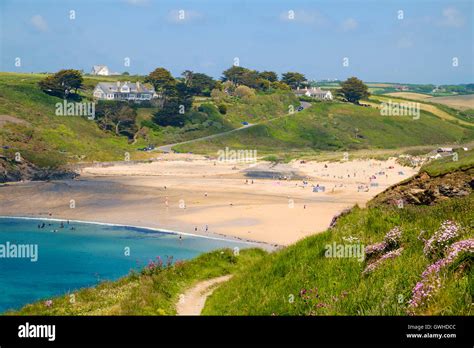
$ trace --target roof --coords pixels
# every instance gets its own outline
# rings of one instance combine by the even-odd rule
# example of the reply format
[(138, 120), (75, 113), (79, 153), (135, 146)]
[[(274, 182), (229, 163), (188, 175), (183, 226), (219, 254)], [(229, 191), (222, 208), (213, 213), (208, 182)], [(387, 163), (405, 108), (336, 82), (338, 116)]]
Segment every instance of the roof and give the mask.
[(108, 71), (108, 67), (105, 65), (94, 65), (93, 68), (93, 72), (97, 72), (103, 69), (107, 69)]
[(128, 86), (130, 88), (130, 92), (135, 93), (154, 93), (155, 91), (153, 87), (149, 87), (142, 84), (138, 82), (132, 82), (128, 81), (126, 82), (99, 82), (96, 88), (100, 88), (104, 93), (120, 93), (120, 89), (124, 86)]

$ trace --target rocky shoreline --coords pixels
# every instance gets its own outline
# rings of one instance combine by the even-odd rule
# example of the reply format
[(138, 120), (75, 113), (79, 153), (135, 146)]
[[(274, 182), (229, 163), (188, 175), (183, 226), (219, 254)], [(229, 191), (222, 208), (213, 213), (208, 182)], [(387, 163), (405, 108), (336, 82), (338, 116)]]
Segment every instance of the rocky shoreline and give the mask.
[(405, 182), (393, 186), (375, 197), (371, 204), (397, 204), (402, 200), (404, 204), (423, 205), (431, 205), (450, 198), (468, 196), (474, 189), (474, 167), (464, 170), (460, 170), (442, 175), (431, 177), (428, 173), (424, 172), (420, 173), (413, 178)]
[(53, 180), (72, 179), (78, 176), (76, 172), (67, 168), (41, 168), (23, 159), (22, 162), (17, 162), (4, 158), (0, 158), (0, 183), (27, 181), (42, 181)]

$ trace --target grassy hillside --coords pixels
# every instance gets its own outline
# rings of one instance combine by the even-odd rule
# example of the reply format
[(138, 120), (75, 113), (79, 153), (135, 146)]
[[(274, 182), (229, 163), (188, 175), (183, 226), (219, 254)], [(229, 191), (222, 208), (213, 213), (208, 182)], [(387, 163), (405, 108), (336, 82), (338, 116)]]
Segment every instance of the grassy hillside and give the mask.
[(277, 119), (265, 122), (256, 126), (222, 137), (181, 145), (174, 148), (176, 151), (215, 154), (217, 150), (227, 147), (242, 149), (250, 147), (257, 150), (262, 154), (273, 154), (277, 153), (294, 154), (305, 152), (368, 149), (391, 149), (395, 148), (421, 145), (463, 142), (474, 139), (474, 128), (446, 121), (426, 111), (421, 111), (420, 119), (414, 121), (410, 116), (400, 117), (381, 116), (377, 108), (365, 107), (340, 103), (316, 103), (310, 108), (298, 113)]
[[(146, 137), (139, 138), (137, 144), (129, 144), (128, 138), (100, 130), (94, 121), (81, 117), (55, 115), (55, 104), (63, 100), (46, 94), (39, 89), (37, 83), (47, 75), (41, 74), (0, 73), (0, 145), (10, 147), (3, 150), (3, 154), (13, 158), (15, 152), (20, 152), (23, 158), (43, 167), (54, 167), (66, 162), (123, 160), (127, 151), (132, 159), (142, 159), (151, 155), (136, 150), (146, 144), (163, 145), (197, 138), (239, 127), (242, 121), (253, 122), (279, 116), (287, 112), (289, 104), (299, 105), (297, 99), (290, 93), (277, 93), (270, 95), (260, 95), (241, 100), (237, 98), (230, 99), (225, 102), (228, 110), (226, 115), (221, 115), (212, 101), (208, 99), (198, 104), (207, 104), (206, 112), (193, 111), (193, 122), (182, 128), (172, 127), (159, 127), (151, 122), (151, 117), (158, 108), (148, 107), (138, 107), (137, 125), (147, 127)], [(92, 97), (92, 90), (99, 81), (113, 81), (136, 80), (143, 81), (143, 77), (119, 76), (100, 77), (86, 75), (84, 79), (85, 89), (80, 93), (86, 99)]]
[[(461, 199), (453, 199), (434, 206), (408, 206), (403, 209), (393, 208), (354, 209), (351, 213), (341, 218), (334, 229), (306, 239), (277, 253), (271, 254), (218, 288), (206, 303), (204, 314), (213, 315), (352, 315), (404, 315), (412, 311), (409, 305), (414, 287), (422, 278), (422, 272), (435, 261), (424, 255), (424, 244), (421, 238), (430, 238), (446, 219), (453, 220), (464, 228), (464, 232), (456, 240), (473, 238), (474, 212), (474, 199), (472, 195)], [(462, 254), (454, 263), (442, 271), (441, 288), (414, 310), (415, 314), (434, 315), (472, 315), (472, 297), (474, 293), (474, 270), (472, 264), (473, 249), (470, 253)], [(360, 262), (355, 258), (335, 258), (325, 257), (325, 246), (335, 243), (346, 246), (351, 238), (365, 245), (382, 242), (386, 233), (396, 226), (403, 232), (399, 244), (402, 249), (400, 256), (386, 259), (373, 272), (363, 273), (368, 261)]]
[(465, 170), (470, 168), (474, 168), (474, 149), (470, 149), (469, 151), (465, 151), (461, 149), (455, 150), (457, 154), (457, 160), (454, 160), (452, 156), (443, 157), (443, 158), (431, 161), (425, 165), (419, 171), (428, 173), (432, 177), (438, 176), (454, 171), (461, 170)]
[(38, 88), (37, 83), (45, 75), (35, 74), (22, 74), (0, 73), (0, 115), (8, 115), (26, 121), (26, 123), (18, 124), (7, 122), (0, 129), (1, 145), (10, 147), (10, 151), (4, 151), (9, 155), (13, 152), (20, 152), (23, 158), (41, 166), (54, 166), (67, 161), (72, 162), (81, 159), (86, 161), (99, 160), (123, 160), (125, 152), (133, 153), (136, 147), (129, 145), (125, 137), (118, 137), (100, 130), (94, 122), (82, 117), (55, 116), (55, 104), (62, 101), (62, 99), (45, 94)]

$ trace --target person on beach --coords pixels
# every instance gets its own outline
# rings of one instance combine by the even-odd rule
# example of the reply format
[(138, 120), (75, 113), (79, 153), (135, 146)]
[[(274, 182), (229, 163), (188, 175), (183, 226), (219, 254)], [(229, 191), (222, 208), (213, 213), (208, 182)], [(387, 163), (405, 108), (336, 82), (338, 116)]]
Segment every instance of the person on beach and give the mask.
[(208, 225), (206, 225), (205, 228), (205, 232), (208, 232)]

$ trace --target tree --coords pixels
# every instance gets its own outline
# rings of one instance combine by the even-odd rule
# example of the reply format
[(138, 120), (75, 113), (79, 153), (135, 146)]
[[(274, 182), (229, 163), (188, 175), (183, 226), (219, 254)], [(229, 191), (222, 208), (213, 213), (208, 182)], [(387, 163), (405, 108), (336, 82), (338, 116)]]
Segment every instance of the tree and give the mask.
[(137, 116), (137, 112), (125, 102), (113, 102), (101, 101), (97, 104), (95, 112), (96, 119), (100, 127), (104, 130), (111, 130), (117, 135), (125, 135), (131, 139), (132, 139), (136, 131), (136, 126), (135, 121)]
[(167, 95), (171, 94), (176, 85), (177, 81), (173, 77), (169, 71), (163, 68), (157, 68), (152, 72), (145, 78), (145, 82), (150, 83), (154, 86), (155, 90), (159, 95), (160, 93), (164, 99)]
[(257, 89), (260, 90), (264, 91), (268, 90), (271, 86), (271, 82), (268, 80), (260, 78), (258, 78), (256, 82), (257, 82)]
[(186, 114), (191, 110), (193, 99), (193, 97), (189, 89), (184, 82), (178, 82), (174, 87), (168, 91), (169, 93), (160, 110), (154, 114), (153, 119), (154, 122), (161, 126), (171, 126), (180, 127), (184, 126), (186, 119)]
[(267, 80), (271, 82), (275, 82), (278, 81), (278, 77), (277, 73), (276, 73), (272, 71), (264, 71), (260, 73), (259, 72), (259, 77), (263, 79)]
[(83, 88), (83, 78), (81, 72), (77, 70), (71, 69), (65, 69), (59, 71), (53, 75), (47, 77), (42, 80), (38, 83), (39, 87), (46, 93), (64, 98), (72, 97), (72, 90), (76, 96), (79, 89)]
[(224, 71), (223, 74), (222, 81), (229, 81), (235, 84), (241, 84), (245, 73), (249, 71), (250, 70), (239, 66), (232, 66), (232, 67)]
[(359, 100), (366, 98), (371, 94), (368, 91), (368, 87), (359, 79), (355, 77), (352, 77), (341, 83), (341, 87), (338, 91), (338, 95), (343, 96), (347, 101), (355, 104), (359, 104)]
[(289, 86), (294, 89), (301, 86), (302, 85), (307, 81), (306, 77), (302, 74), (297, 72), (287, 72), (282, 75), (281, 83), (282, 82), (286, 83)]
[(271, 86), (272, 88), (282, 90), (291, 90), (291, 88), (285, 83), (280, 81), (276, 81), (271, 84)]
[(211, 77), (205, 74), (201, 73), (195, 73), (191, 71), (187, 70), (181, 74), (184, 78), (184, 83), (189, 89), (190, 93), (193, 95), (199, 95), (210, 96), (211, 91), (216, 86), (216, 81)]

